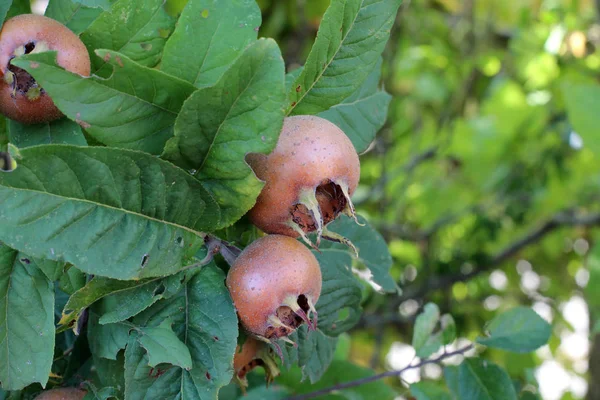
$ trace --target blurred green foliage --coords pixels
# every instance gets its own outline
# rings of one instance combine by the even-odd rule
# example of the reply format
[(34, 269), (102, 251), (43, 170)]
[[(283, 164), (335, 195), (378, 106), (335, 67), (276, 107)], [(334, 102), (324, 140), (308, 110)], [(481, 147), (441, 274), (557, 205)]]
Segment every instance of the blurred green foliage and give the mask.
[[(592, 242), (592, 229), (579, 227), (551, 228), (504, 258), (498, 256), (551, 221), (562, 220), (598, 212), (600, 181), (600, 142), (593, 129), (600, 126), (600, 87), (597, 76), (600, 70), (600, 27), (594, 1), (544, 0), (505, 1), (501, 0), (404, 1), (384, 57), (383, 85), (393, 96), (387, 123), (362, 159), (361, 186), (354, 197), (359, 209), (384, 234), (394, 259), (393, 275), (405, 292), (399, 300), (380, 296), (369, 287), (364, 287), (364, 318), (352, 334), (351, 360), (383, 370), (388, 366), (384, 357), (393, 342), (410, 343), (415, 311), (431, 300), (456, 319), (458, 336), (473, 339), (497, 312), (518, 305), (548, 304), (554, 313), (550, 350), (557, 356), (560, 333), (571, 328), (562, 316), (558, 305), (582, 291), (574, 276), (585, 267), (585, 250), (572, 245), (579, 237)], [(278, 37), (291, 70), (303, 63), (318, 27), (318, 17), (325, 9), (326, 1), (259, 1), (264, 14), (261, 35)], [(485, 356), (509, 370), (511, 377), (525, 384), (542, 360), (535, 354), (518, 355), (488, 350)], [(493, 269), (503, 270), (507, 283), (493, 287), (489, 278)], [(523, 284), (523, 272), (529, 268), (538, 279), (532, 287)], [(570, 360), (563, 359), (564, 367), (573, 372)], [(518, 260), (526, 260), (521, 269), (515, 268)], [(400, 388), (397, 378), (389, 381)], [(587, 290), (598, 298), (598, 290)]]

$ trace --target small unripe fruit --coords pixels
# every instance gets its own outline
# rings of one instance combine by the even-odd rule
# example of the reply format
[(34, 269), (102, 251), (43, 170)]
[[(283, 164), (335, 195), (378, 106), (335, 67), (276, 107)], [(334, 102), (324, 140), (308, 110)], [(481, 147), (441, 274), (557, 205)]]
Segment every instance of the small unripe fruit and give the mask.
[(295, 116), (286, 118), (276, 147), (272, 153), (267, 155), (253, 153), (246, 157), (258, 178), (265, 181), (265, 185), (249, 215), (252, 222), (264, 232), (281, 234), (293, 237), (302, 236), (304, 240), (311, 244), (306, 235), (311, 232), (317, 232), (317, 247), (322, 237), (336, 241), (346, 242), (344, 238), (325, 229), (325, 225), (334, 220), (340, 213), (344, 213), (356, 219), (353, 205), (350, 199), (358, 184), (360, 175), (360, 164), (358, 155), (352, 143), (342, 130), (332, 123), (320, 117), (314, 116)]
[[(322, 282), (321, 270), (315, 257), (309, 249), (295, 239), (280, 235), (268, 235), (255, 241), (242, 252), (233, 264), (227, 276), (227, 285), (242, 324), (251, 334), (265, 341), (272, 342), (280, 338), (285, 339), (305, 321), (310, 329), (316, 329), (317, 315), (314, 307), (320, 295)], [(311, 311), (314, 316), (311, 321), (310, 317)]]
[(58, 388), (44, 391), (37, 396), (34, 400), (81, 400), (86, 396), (87, 392), (83, 390), (75, 388), (67, 387), (69, 388)]
[(47, 122), (60, 118), (62, 114), (48, 95), (26, 71), (10, 64), (11, 60), (19, 55), (49, 51), (56, 51), (58, 65), (74, 73), (84, 76), (90, 76), (90, 58), (86, 48), (77, 35), (62, 24), (52, 19), (42, 16), (30, 14), (22, 14), (5, 21), (0, 32), (0, 112), (9, 118), (27, 124)]
[(279, 375), (279, 370), (269, 348), (266, 343), (257, 340), (251, 337), (247, 337), (241, 348), (237, 347), (233, 362), (235, 374), (234, 379), (241, 386), (243, 390), (248, 386), (246, 375), (255, 368), (260, 366), (265, 369), (267, 383), (271, 383), (275, 377)]

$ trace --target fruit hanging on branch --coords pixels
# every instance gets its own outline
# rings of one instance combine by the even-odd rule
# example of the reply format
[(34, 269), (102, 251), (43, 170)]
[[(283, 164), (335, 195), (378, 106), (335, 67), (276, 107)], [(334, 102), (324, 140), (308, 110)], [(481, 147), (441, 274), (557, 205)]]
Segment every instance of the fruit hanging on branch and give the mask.
[(276, 235), (268, 235), (253, 242), (242, 252), (233, 264), (228, 274), (226, 282), (241, 323), (247, 331), (263, 341), (274, 343), (277, 348), (276, 340), (281, 339), (291, 342), (287, 337), (303, 323), (307, 324), (309, 330), (317, 330), (317, 313), (315, 307), (321, 293), (322, 279), (320, 267), (314, 255), (300, 242), (288, 236)]
[(264, 368), (266, 377), (267, 384), (271, 383), (275, 377), (279, 375), (279, 370), (275, 361), (271, 353), (271, 349), (263, 342), (257, 340), (251, 337), (247, 337), (243, 345), (236, 348), (233, 364), (235, 373), (234, 379), (244, 391), (248, 386), (248, 382), (246, 376), (250, 371), (259, 366)]
[(13, 58), (26, 54), (38, 53), (48, 51), (56, 51), (58, 65), (74, 73), (84, 76), (90, 76), (90, 60), (88, 52), (85, 46), (76, 34), (60, 23), (54, 20), (43, 16), (28, 14), (24, 14), (12, 18), (5, 22), (0, 33), (0, 112), (11, 119), (28, 124), (48, 122), (59, 118), (63, 115), (54, 104), (51, 98), (37, 83), (29, 73), (9, 63)]
[[(253, 153), (246, 157), (258, 178), (265, 181), (265, 185), (249, 215), (252, 222), (266, 233), (282, 234), (292, 237), (300, 236), (315, 249), (320, 243), (321, 237), (353, 246), (348, 240), (326, 229), (326, 225), (343, 213), (352, 217), (356, 220), (354, 207), (350, 198), (358, 184), (360, 176), (360, 164), (358, 155), (352, 143), (342, 130), (332, 123), (320, 117), (314, 116), (295, 116), (286, 118), (276, 147), (272, 153), (267, 155)], [(315, 231), (317, 235), (316, 246), (308, 239), (307, 234)]]

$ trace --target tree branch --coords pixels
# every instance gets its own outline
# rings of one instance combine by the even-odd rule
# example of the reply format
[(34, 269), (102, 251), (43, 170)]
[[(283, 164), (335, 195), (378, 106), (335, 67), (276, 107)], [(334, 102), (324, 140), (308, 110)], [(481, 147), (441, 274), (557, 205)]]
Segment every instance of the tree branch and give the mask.
[(558, 213), (538, 227), (492, 256), (490, 260), (485, 264), (476, 266), (469, 272), (465, 273), (451, 274), (431, 278), (418, 288), (407, 287), (402, 295), (398, 300), (400, 303), (405, 300), (410, 299), (418, 299), (423, 298), (429, 292), (449, 287), (455, 283), (467, 281), (483, 273), (491, 270), (512, 257), (529, 245), (537, 242), (548, 234), (562, 227), (573, 226), (587, 227), (592, 226), (600, 226), (600, 213), (581, 216), (577, 216), (574, 210), (568, 210)]
[(347, 382), (337, 384), (327, 388), (322, 389), (312, 392), (289, 397), (287, 400), (305, 400), (310, 399), (337, 391), (358, 386), (379, 380), (388, 377), (398, 376), (406, 371), (423, 367), (424, 365), (431, 364), (438, 364), (445, 359), (458, 355), (462, 355), (475, 347), (472, 343), (462, 348), (452, 352), (444, 353), (437, 358), (423, 360), (415, 364), (412, 364), (400, 370), (394, 370)]

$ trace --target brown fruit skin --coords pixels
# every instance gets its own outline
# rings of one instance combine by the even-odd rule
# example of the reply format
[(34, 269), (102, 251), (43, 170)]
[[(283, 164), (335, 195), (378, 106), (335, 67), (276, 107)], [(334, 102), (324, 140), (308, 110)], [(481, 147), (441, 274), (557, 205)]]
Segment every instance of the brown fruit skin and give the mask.
[(45, 391), (38, 395), (34, 400), (81, 400), (86, 396), (87, 392), (83, 390), (75, 388), (58, 388)]
[(23, 93), (17, 93), (16, 98), (12, 97), (13, 90), (9, 84), (3, 79), (15, 51), (19, 47), (31, 42), (45, 42), (49, 50), (57, 51), (57, 64), (69, 71), (84, 76), (89, 76), (91, 67), (88, 51), (77, 35), (60, 23), (52, 19), (42, 16), (30, 14), (22, 14), (5, 21), (0, 32), (0, 112), (9, 118), (27, 124), (48, 122), (59, 118), (63, 115), (54, 104), (51, 98), (46, 94), (42, 94), (37, 100), (29, 101)]
[(302, 244), (296, 240), (287, 236), (277, 235), (268, 235), (256, 240), (239, 255), (229, 271), (226, 282), (242, 325), (251, 333), (265, 338), (267, 330), (271, 325), (269, 319), (283, 303), (288, 295), (296, 298), (302, 294), (309, 297), (315, 305), (320, 295), (322, 283), (322, 277), (319, 265), (314, 255)]
[(299, 194), (303, 188), (315, 189), (329, 180), (338, 183), (345, 183), (351, 196), (354, 192), (360, 179), (360, 162), (353, 144), (343, 131), (334, 124), (320, 117), (314, 116), (295, 116), (286, 118), (276, 147), (272, 153), (267, 156), (260, 154), (253, 154), (248, 157), (248, 161), (259, 179), (266, 183), (255, 204), (248, 214), (252, 222), (266, 233), (283, 234), (294, 238), (300, 235), (286, 224), (290, 219), (290, 208), (299, 202)]

